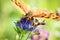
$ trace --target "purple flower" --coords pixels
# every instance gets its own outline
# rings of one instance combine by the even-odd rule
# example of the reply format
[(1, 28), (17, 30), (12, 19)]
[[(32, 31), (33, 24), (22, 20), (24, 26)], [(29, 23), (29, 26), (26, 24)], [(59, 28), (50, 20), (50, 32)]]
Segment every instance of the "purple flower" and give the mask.
[(48, 40), (49, 34), (46, 30), (41, 28), (39, 28), (35, 29), (32, 33), (31, 40), (44, 40), (42, 39), (47, 40)]
[(33, 22), (33, 20), (27, 20), (27, 18), (25, 16), (24, 18), (20, 18), (22, 19), (20, 20), (16, 23), (16, 27), (17, 26), (23, 29), (24, 30), (31, 30), (35, 29), (35, 27), (31, 27), (31, 25)]

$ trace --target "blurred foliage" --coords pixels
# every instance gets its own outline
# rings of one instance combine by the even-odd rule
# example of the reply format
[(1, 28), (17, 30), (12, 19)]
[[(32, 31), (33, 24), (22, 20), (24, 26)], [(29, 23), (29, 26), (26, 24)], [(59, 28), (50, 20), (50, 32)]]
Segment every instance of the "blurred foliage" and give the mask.
[[(24, 13), (20, 8), (19, 10), (19, 6), (18, 8), (14, 3), (13, 4), (11, 0), (0, 0), (0, 40), (16, 40), (16, 36), (17, 34), (14, 29), (15, 25), (14, 26), (14, 21), (18, 20), (19, 19), (23, 16), (22, 13)], [(56, 9), (60, 7), (60, 0), (22, 0), (23, 2), (31, 6), (31, 8), (35, 7), (40, 8), (46, 8), (50, 10), (56, 11)], [(42, 17), (40, 20), (44, 20), (45, 19), (46, 21), (46, 24), (44, 28), (48, 29), (46, 30), (50, 32), (49, 40), (60, 40), (60, 35), (59, 37), (60, 33), (60, 21), (50, 19), (46, 19), (46, 18), (43, 19)]]

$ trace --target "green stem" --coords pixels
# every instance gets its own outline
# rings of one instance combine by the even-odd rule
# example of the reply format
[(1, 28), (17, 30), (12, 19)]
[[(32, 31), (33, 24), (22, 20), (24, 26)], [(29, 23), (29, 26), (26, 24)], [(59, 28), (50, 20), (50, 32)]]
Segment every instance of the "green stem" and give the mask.
[(23, 34), (21, 34), (21, 36), (20, 40), (22, 40), (23, 36)]
[(22, 40), (24, 33), (23, 35), (24, 31), (25, 30), (22, 30), (20, 40)]
[(31, 33), (32, 32), (30, 32), (27, 37), (26, 40), (28, 40), (29, 36)]

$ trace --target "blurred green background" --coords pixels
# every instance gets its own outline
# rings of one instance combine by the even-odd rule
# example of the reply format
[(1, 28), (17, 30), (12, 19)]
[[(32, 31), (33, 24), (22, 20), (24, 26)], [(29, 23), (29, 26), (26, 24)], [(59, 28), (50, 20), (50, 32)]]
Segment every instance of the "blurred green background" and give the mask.
[[(19, 6), (18, 8), (14, 3), (13, 4), (11, 0), (0, 0), (0, 40), (16, 40), (16, 36), (17, 34), (14, 29), (15, 25), (14, 26), (14, 21), (15, 21), (21, 18), (22, 16), (23, 11), (20, 9), (19, 10)], [(26, 4), (27, 4), (31, 6), (31, 8), (35, 7), (40, 8), (46, 8), (50, 10), (56, 11), (56, 9), (60, 7), (60, 0), (21, 0)], [(42, 17), (40, 20), (44, 20), (45, 19), (46, 21), (46, 24), (44, 28), (48, 29), (46, 30), (50, 32), (49, 40), (60, 40), (60, 21), (50, 19), (46, 19), (46, 18), (43, 19)]]

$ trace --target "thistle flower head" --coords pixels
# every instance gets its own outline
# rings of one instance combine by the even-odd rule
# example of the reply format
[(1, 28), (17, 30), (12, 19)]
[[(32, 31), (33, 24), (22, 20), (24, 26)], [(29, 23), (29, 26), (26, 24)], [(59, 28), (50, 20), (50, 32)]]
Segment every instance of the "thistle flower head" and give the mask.
[(35, 31), (32, 32), (31, 40), (48, 40), (49, 34), (45, 29), (41, 28), (37, 28), (33, 30)]
[(16, 27), (17, 26), (23, 29), (24, 30), (31, 30), (35, 29), (35, 27), (30, 25), (33, 23), (33, 20), (31, 20), (27, 17), (22, 17), (24, 18), (20, 18), (22, 19), (20, 20), (16, 23)]

